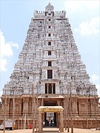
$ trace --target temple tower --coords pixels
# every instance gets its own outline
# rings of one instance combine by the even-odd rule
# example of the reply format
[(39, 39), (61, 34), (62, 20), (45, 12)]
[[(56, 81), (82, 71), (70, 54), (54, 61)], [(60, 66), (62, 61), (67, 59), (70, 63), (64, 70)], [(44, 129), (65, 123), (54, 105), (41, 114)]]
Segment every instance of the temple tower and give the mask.
[[(34, 107), (36, 107), (35, 111), (35, 115), (38, 116), (37, 109), (41, 106), (62, 106), (64, 109), (63, 114), (66, 116), (64, 120), (65, 125), (68, 124), (66, 120), (70, 119), (70, 111), (72, 111), (72, 115), (74, 123), (74, 127), (79, 127), (83, 126), (83, 129), (87, 127), (86, 123), (80, 123), (81, 119), (87, 120), (87, 118), (95, 119), (95, 124), (91, 123), (90, 127), (96, 127), (97, 116), (100, 116), (98, 109), (98, 99), (96, 86), (90, 82), (90, 78), (86, 71), (86, 67), (81, 60), (81, 57), (78, 51), (73, 35), (70, 24), (65, 11), (54, 11), (54, 7), (49, 3), (43, 12), (39, 11), (34, 11), (34, 17), (32, 17), (24, 44), (17, 63), (15, 64), (14, 69), (10, 77), (10, 81), (5, 85), (3, 89), (2, 102), (2, 116), (3, 116), (4, 106), (6, 103), (6, 112), (7, 118), (14, 118), (17, 122), (17, 128), (23, 128), (23, 126), (28, 127), (32, 121), (34, 113)], [(55, 126), (59, 126), (59, 113), (55, 112), (47, 112), (49, 111), (43, 113), (43, 120), (47, 125), (46, 120), (50, 121), (51, 120), (54, 122)], [(33, 96), (32, 91), (32, 87), (33, 83), (34, 85), (35, 104), (38, 106), (32, 106), (32, 98)], [(71, 94), (71, 104), (69, 104), (70, 96)], [(99, 119), (98, 124), (100, 123)]]

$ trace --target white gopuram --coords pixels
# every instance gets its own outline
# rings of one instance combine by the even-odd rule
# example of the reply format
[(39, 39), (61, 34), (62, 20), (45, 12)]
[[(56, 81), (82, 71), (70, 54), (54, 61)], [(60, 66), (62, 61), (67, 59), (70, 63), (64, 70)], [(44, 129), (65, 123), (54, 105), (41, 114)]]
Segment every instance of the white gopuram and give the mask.
[[(70, 110), (73, 118), (73, 127), (79, 127), (86, 128), (87, 126), (93, 127), (97, 127), (96, 123), (100, 124), (100, 120), (97, 121), (97, 116), (100, 116), (98, 109), (98, 99), (96, 86), (90, 82), (90, 78), (86, 71), (86, 67), (81, 60), (81, 57), (78, 51), (73, 35), (70, 24), (65, 11), (54, 11), (54, 7), (49, 3), (43, 12), (39, 11), (34, 11), (34, 17), (32, 17), (24, 44), (17, 63), (15, 64), (14, 69), (10, 77), (10, 81), (5, 85), (3, 89), (2, 102), (2, 111), (1, 115), (3, 116), (3, 113), (5, 109), (5, 99), (6, 101), (6, 118), (14, 118), (17, 122), (17, 128), (23, 128), (23, 124), (27, 126), (32, 123), (33, 115), (34, 114), (38, 115), (37, 110), (41, 106), (63, 106), (64, 110), (63, 114), (65, 115), (64, 119), (66, 124), (68, 124), (66, 121), (69, 119), (69, 125), (70, 123)], [(51, 118), (49, 112), (43, 112), (43, 121), (48, 125), (47, 120), (53, 119), (52, 120), (56, 126), (59, 126), (59, 113), (55, 112), (51, 113)], [(35, 101), (34, 103), (38, 106), (32, 106), (32, 102), (33, 95), (32, 86), (34, 83), (34, 91)], [(88, 118), (92, 120), (91, 124), (86, 124)], [(81, 120), (84, 119), (84, 121)], [(70, 101), (71, 98), (71, 103)], [(26, 117), (26, 122), (25, 120)]]

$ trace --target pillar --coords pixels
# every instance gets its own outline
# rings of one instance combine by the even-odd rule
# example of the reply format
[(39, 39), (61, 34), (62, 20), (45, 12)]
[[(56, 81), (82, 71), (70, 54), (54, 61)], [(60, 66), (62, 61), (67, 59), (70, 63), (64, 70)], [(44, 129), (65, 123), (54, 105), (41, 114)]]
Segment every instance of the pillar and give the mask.
[(39, 127), (38, 125), (39, 129), (39, 133), (42, 133), (42, 113), (43, 112), (39, 111)]
[(28, 113), (28, 104), (29, 100), (26, 96), (24, 99), (23, 97), (23, 111), (24, 115), (26, 113)]
[(75, 97), (76, 98), (72, 98), (72, 112), (74, 116), (77, 116), (78, 115), (77, 104), (77, 98)]
[(56, 120), (57, 128), (58, 126), (60, 130), (60, 113), (57, 112), (56, 115), (57, 115)]
[(64, 132), (64, 128), (63, 117), (63, 111), (60, 111), (60, 126), (59, 124), (60, 128), (60, 132)]
[(26, 125), (27, 127), (26, 122), (28, 114), (28, 106), (29, 98), (25, 97), (23, 97), (23, 121), (24, 121), (23, 125), (24, 123), (23, 127), (25, 130), (27, 128)]

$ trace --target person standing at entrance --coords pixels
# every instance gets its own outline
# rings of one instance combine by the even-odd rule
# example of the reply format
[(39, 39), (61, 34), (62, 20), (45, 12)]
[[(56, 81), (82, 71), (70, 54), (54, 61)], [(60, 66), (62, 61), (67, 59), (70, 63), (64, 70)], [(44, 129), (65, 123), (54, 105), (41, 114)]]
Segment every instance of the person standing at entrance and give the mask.
[(51, 127), (52, 125), (52, 119), (51, 121)]

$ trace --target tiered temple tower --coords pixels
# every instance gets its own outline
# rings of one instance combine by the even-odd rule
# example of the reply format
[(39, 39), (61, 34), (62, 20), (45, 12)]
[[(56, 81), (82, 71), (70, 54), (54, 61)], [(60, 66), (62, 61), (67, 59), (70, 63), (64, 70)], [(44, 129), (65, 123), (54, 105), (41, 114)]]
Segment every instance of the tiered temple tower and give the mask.
[[(64, 126), (68, 125), (68, 119), (70, 127), (70, 112), (72, 113), (73, 123), (74, 127), (81, 127), (86, 128), (99, 126), (100, 122), (100, 118), (99, 120), (100, 115), (98, 111), (98, 99), (96, 86), (89, 81), (90, 78), (86, 71), (86, 68), (82, 61), (72, 33), (70, 24), (65, 11), (54, 11), (54, 7), (49, 3), (43, 12), (37, 11), (34, 12), (34, 16), (31, 20), (25, 41), (24, 45), (20, 54), (19, 53), (19, 58), (18, 62), (14, 65), (14, 70), (10, 77), (10, 82), (5, 85), (3, 91), (2, 99), (1, 120), (2, 121), (4, 117), (5, 107), (6, 104), (6, 119), (15, 119), (17, 124), (17, 128), (23, 128), (23, 126), (28, 128), (32, 121), (34, 115), (38, 117), (38, 108), (41, 107), (61, 107), (64, 109), (63, 113), (64, 117), (63, 122), (64, 120)], [(59, 126), (60, 121), (59, 118), (59, 113), (55, 112), (48, 110), (50, 111), (44, 111), (43, 116), (43, 121), (47, 124), (49, 124), (45, 122), (52, 120), (55, 126)], [(33, 92), (33, 84), (34, 86), (34, 95)], [(86, 123), (88, 119), (88, 123)]]

